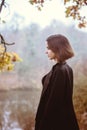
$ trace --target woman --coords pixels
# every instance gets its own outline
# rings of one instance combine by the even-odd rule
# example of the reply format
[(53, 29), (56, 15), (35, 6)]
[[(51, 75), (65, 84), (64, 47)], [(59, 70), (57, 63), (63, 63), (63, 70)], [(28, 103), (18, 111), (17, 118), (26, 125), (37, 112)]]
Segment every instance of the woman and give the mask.
[(35, 125), (35, 130), (79, 130), (79, 128), (74, 110), (72, 98), (73, 90), (73, 72), (71, 68), (66, 62), (66, 60), (74, 56), (74, 53), (67, 38), (65, 36), (61, 35), (53, 35), (49, 37), (48, 37), (46, 41), (47, 43), (47, 52), (46, 52), (48, 56), (51, 60), (55, 60), (56, 64), (52, 67), (52, 69), (49, 73), (44, 76), (42, 80), (43, 88), (36, 116)]

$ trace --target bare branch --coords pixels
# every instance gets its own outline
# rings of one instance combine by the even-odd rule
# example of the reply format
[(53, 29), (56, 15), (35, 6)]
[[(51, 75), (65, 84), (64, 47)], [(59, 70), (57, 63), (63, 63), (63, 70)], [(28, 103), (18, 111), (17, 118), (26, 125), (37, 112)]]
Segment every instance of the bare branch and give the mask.
[(0, 14), (2, 10), (3, 5), (4, 7), (5, 0), (2, 0), (0, 6)]
[(6, 52), (7, 48), (6, 45), (12, 45), (16, 43), (9, 43), (5, 42), (5, 41), (4, 37), (0, 34), (1, 42), (2, 45), (3, 43), (5, 50), (4, 52)]

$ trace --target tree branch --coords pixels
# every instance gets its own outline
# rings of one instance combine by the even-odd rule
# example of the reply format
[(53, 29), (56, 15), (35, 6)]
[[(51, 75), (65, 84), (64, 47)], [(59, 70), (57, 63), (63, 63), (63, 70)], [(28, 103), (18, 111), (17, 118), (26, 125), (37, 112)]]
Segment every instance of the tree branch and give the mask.
[(4, 51), (5, 53), (7, 49), (6, 45), (12, 45), (16, 43), (9, 43), (5, 42), (5, 41), (4, 37), (0, 34), (1, 42), (1, 44), (4, 44), (5, 51)]
[(0, 6), (0, 14), (2, 10), (3, 5), (4, 7), (5, 0), (2, 0)]

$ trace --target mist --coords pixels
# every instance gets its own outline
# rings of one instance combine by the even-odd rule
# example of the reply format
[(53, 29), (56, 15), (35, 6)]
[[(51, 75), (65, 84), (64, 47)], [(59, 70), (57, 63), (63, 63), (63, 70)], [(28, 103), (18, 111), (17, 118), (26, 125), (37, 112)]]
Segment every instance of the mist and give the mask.
[[(8, 50), (6, 51), (13, 51), (19, 54), (19, 55), (23, 60), (23, 62), (17, 63), (16, 62), (15, 67), (13, 71), (11, 72), (7, 72), (1, 73), (0, 77), (1, 83), (2, 84), (0, 89), (5, 86), (5, 90), (7, 85), (7, 89), (12, 88), (18, 87), (22, 88), (33, 88), (31, 87), (37, 88), (41, 88), (41, 79), (46, 72), (47, 74), (47, 71), (50, 71), (51, 66), (55, 63), (47, 58), (47, 55), (45, 54), (46, 48), (45, 42), (47, 37), (52, 34), (62, 34), (66, 36), (69, 40), (75, 52), (75, 57), (67, 61), (73, 68), (75, 77), (75, 84), (81, 83), (82, 85), (83, 83), (87, 84), (83, 81), (86, 80), (87, 78), (87, 68), (86, 64), (87, 54), (87, 37), (85, 32), (82, 32), (76, 29), (74, 25), (67, 27), (69, 26), (66, 26), (62, 23), (56, 20), (53, 20), (50, 25), (43, 28), (41, 28), (38, 24), (34, 23), (32, 23), (21, 29), (17, 27), (19, 27), (18, 23), (9, 27), (10, 26), (5, 26), (5, 28), (1, 31), (4, 36), (6, 41), (11, 42), (15, 42), (15, 45), (9, 46), (7, 48)], [(5, 79), (5, 83), (4, 81)]]
[[(16, 110), (17, 116), (17, 121), (20, 115), (19, 125), (21, 126), (26, 123), (27, 119), (28, 124), (26, 124), (26, 130), (31, 130), (34, 125), (34, 118), (37, 107), (39, 101), (40, 95), (42, 88), (41, 80), (44, 75), (48, 72), (49, 72), (52, 66), (55, 62), (49, 60), (45, 52), (46, 52), (46, 44), (45, 44), (47, 36), (54, 34), (61, 34), (66, 36), (69, 40), (74, 50), (75, 54), (75, 56), (71, 59), (67, 61), (70, 66), (72, 67), (74, 74), (74, 101), (75, 109), (80, 127), (81, 128), (83, 128), (83, 130), (87, 129), (87, 124), (83, 121), (84, 113), (87, 113), (87, 64), (86, 66), (87, 60), (87, 34), (79, 29), (78, 29), (73, 25), (66, 26), (61, 22), (54, 19), (49, 25), (43, 28), (39, 25), (35, 23), (32, 23), (26, 26), (21, 28), (20, 26), (20, 22), (19, 23), (16, 18), (15, 22), (13, 19), (11, 23), (5, 24), (4, 28), (0, 30), (6, 41), (10, 43), (15, 41), (15, 44), (11, 46), (7, 46), (7, 51), (16, 52), (23, 60), (22, 62), (16, 63), (15, 62), (15, 67), (13, 71), (9, 72), (4, 72), (0, 73), (0, 88), (2, 96), (4, 99), (10, 102), (5, 110), (12, 109), (12, 111)], [(14, 95), (14, 92), (10, 92), (10, 94), (4, 94), (4, 97), (2, 91), (3, 90), (23, 90), (23, 91), (20, 95), (20, 91), (15, 92), (15, 96), (11, 96)], [(9, 98), (13, 98), (13, 99), (16, 103), (16, 108), (15, 106), (14, 108), (15, 104), (11, 104), (14, 102)], [(22, 113), (25, 113), (24, 109), (21, 108), (23, 107), (27, 110), (27, 115)], [(21, 106), (19, 113), (17, 113), (18, 109)], [(26, 120), (22, 120), (24, 116)], [(3, 128), (5, 127), (4, 125)]]

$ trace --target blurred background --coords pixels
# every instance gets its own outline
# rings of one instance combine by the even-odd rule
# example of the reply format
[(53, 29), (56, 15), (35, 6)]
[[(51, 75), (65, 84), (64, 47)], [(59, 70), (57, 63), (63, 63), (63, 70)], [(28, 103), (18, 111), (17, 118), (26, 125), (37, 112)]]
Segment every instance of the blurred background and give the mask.
[(59, 2), (55, 0), (54, 3), (50, 1), (44, 5), (42, 11), (38, 11), (37, 8), (29, 4), (27, 0), (17, 1), (7, 0), (8, 9), (2, 9), (2, 15), (1, 13), (2, 18), (6, 20), (6, 23), (0, 24), (0, 32), (4, 37), (6, 41), (11, 42), (15, 42), (15, 44), (11, 46), (8, 46), (7, 51), (16, 52), (24, 60), (19, 63), (15, 63), (15, 67), (13, 71), (9, 72), (1, 72), (0, 75), (0, 130), (34, 130), (34, 120), (42, 88), (41, 80), (44, 75), (49, 72), (53, 64), (56, 64), (52, 61), (50, 61), (45, 53), (46, 49), (45, 41), (48, 36), (54, 34), (62, 34), (66, 36), (69, 40), (75, 52), (75, 57), (67, 61), (69, 65), (73, 68), (74, 74), (74, 91), (73, 100), (78, 121), (81, 130), (87, 130), (87, 64), (87, 28), (83, 29), (79, 29), (76, 25), (77, 21), (74, 21), (70, 18), (65, 18), (64, 11), (64, 6), (61, 0)]

